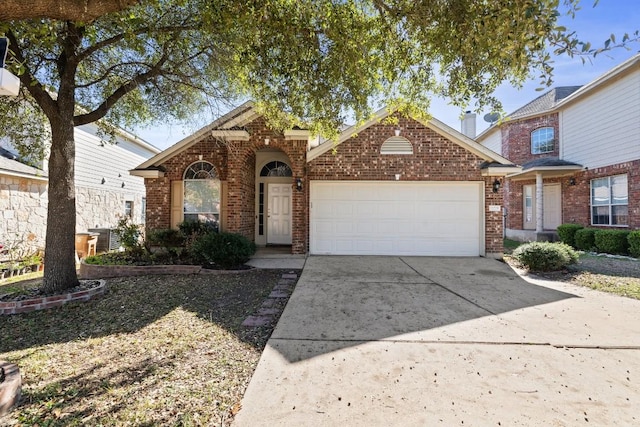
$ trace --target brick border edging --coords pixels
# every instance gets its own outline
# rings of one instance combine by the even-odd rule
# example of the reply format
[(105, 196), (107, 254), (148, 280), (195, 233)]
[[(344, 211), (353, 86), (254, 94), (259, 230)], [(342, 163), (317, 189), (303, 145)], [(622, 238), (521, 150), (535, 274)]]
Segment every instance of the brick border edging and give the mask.
[(4, 369), (5, 377), (4, 382), (0, 382), (0, 417), (1, 417), (8, 413), (12, 408), (18, 404), (21, 396), (21, 376), (17, 365), (4, 361), (0, 360), (0, 368)]
[(69, 302), (84, 301), (88, 301), (96, 296), (104, 294), (106, 290), (106, 282), (99, 279), (100, 285), (91, 289), (72, 292), (60, 295), (46, 296), (19, 301), (0, 301), (0, 315), (8, 315), (28, 312), (62, 306)]
[(84, 262), (80, 264), (80, 277), (83, 279), (93, 279), (153, 275), (188, 274), (234, 274), (252, 271), (256, 269), (236, 270), (221, 270), (207, 269), (197, 265), (160, 265), (140, 266), (118, 265), (102, 265), (86, 264)]

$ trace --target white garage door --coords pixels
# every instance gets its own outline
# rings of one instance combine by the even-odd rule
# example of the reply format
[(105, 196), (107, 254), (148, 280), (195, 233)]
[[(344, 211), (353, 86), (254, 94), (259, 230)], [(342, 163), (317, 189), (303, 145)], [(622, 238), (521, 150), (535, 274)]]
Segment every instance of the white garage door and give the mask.
[(315, 254), (360, 255), (417, 255), (440, 256), (482, 256), (484, 251), (483, 232), (483, 188), (480, 182), (410, 182), (376, 181), (353, 182), (337, 181), (312, 181), (310, 187), (310, 253)]

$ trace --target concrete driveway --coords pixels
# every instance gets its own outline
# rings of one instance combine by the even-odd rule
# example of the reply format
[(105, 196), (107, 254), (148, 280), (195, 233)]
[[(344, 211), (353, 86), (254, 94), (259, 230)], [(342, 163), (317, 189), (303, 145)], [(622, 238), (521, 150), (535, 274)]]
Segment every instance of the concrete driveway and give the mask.
[(371, 257), (325, 257), (309, 257), (295, 290), (263, 354), (234, 422), (236, 426), (363, 426), (499, 425), (506, 426), (640, 425), (640, 301), (619, 297), (560, 283), (522, 279), (502, 262), (480, 258)]

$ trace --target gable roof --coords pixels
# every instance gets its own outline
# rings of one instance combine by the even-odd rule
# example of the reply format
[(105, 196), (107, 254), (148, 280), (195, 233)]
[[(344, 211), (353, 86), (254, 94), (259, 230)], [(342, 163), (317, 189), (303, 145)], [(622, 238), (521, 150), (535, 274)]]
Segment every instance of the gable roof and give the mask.
[(10, 151), (0, 147), (0, 175), (7, 175), (27, 178), (39, 180), (46, 180), (48, 179), (44, 171), (26, 164), (20, 161), (19, 157)]
[(560, 86), (552, 89), (508, 115), (511, 120), (537, 115), (551, 111), (559, 102), (578, 90), (582, 86)]
[(213, 131), (221, 129), (228, 130), (243, 126), (259, 116), (253, 107), (253, 102), (248, 101), (212, 122), (212, 123), (202, 128), (152, 157), (134, 169), (136, 170), (153, 169), (176, 154), (186, 149), (199, 141)]
[[(435, 132), (448, 139), (481, 158), (488, 164), (509, 165), (513, 166), (512, 162), (478, 143), (477, 142), (434, 118), (427, 121), (420, 120), (414, 119)], [(358, 133), (376, 124), (397, 111), (384, 108), (374, 114), (372, 118), (359, 126), (355, 125), (351, 126), (343, 131), (336, 142), (330, 141), (324, 142), (307, 153), (307, 162), (309, 162), (339, 145)]]

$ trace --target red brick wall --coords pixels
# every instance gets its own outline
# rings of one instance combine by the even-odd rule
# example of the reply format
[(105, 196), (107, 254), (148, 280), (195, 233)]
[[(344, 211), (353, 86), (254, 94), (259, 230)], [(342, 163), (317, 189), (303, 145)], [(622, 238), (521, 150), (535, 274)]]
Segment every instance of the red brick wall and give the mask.
[[(521, 165), (537, 158), (554, 157), (559, 157), (559, 149), (558, 138), (559, 136), (558, 113), (548, 115), (520, 121), (507, 122), (501, 127), (502, 139), (502, 156), (517, 164)], [(531, 154), (531, 132), (542, 127), (553, 127), (556, 142), (554, 145), (554, 151), (549, 153), (535, 154)]]
[[(499, 253), (503, 251), (502, 212), (488, 212), (488, 205), (502, 205), (502, 191), (492, 193), (492, 184), (496, 177), (482, 177), (480, 166), (484, 160), (418, 122), (407, 118), (399, 117), (399, 123), (391, 125), (381, 123), (362, 131), (337, 147), (337, 153), (328, 152), (310, 162), (308, 176), (310, 180), (395, 180), (395, 174), (400, 172), (402, 181), (485, 181), (485, 245), (487, 253)], [(402, 130), (401, 135), (413, 143), (414, 155), (380, 155), (380, 147), (385, 140), (394, 135), (397, 128)]]

